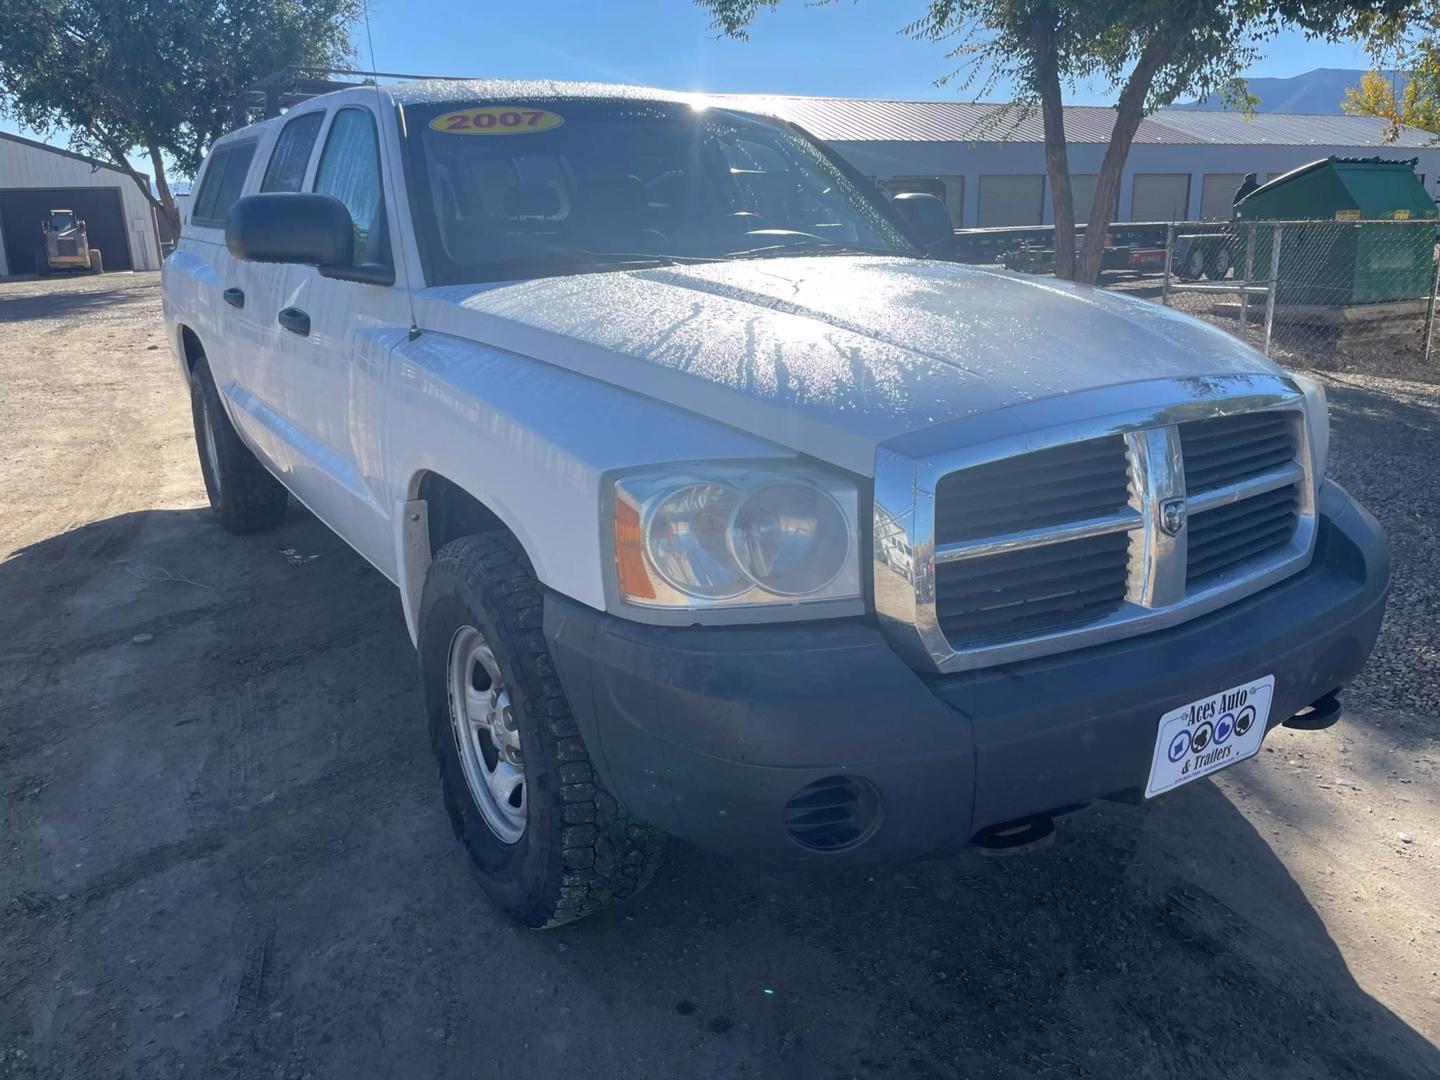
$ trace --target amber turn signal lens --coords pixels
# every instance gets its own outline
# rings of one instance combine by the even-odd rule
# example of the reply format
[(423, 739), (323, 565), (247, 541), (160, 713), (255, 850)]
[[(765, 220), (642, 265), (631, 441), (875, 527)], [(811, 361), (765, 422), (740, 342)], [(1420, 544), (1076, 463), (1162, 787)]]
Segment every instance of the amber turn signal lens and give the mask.
[(618, 497), (615, 503), (615, 553), (618, 583), (622, 594), (630, 598), (655, 599), (656, 593), (645, 564), (644, 544), (639, 511)]

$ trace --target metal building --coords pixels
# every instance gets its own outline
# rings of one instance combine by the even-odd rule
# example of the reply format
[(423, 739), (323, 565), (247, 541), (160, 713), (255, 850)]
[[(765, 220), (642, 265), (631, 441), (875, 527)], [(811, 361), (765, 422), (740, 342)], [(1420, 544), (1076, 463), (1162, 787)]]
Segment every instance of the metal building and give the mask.
[[(984, 104), (745, 95), (729, 98), (792, 120), (839, 151), (861, 171), (894, 189), (927, 191), (944, 198), (956, 227), (1051, 224), (1053, 220), (1045, 176), (1042, 122), (1037, 108), (1027, 116), (1014, 107)], [(1124, 168), (1114, 221), (1157, 221), (1229, 218), (1233, 196), (1247, 172), (1256, 172), (1261, 182), (1327, 155), (1420, 158), (1416, 171), (1432, 198), (1440, 194), (1440, 149), (1433, 134), (1407, 127), (1395, 142), (1385, 142), (1385, 121), (1372, 117), (1259, 113), (1249, 118), (1236, 112), (1162, 110), (1142, 120)], [(1102, 106), (1070, 106), (1064, 109), (1077, 220), (1084, 221), (1093, 198), (1096, 176), (1113, 126), (1115, 110)]]
[(130, 176), (114, 166), (59, 148), (0, 131), (0, 277), (34, 273), (36, 252), (42, 240), (40, 223), (51, 209), (70, 209), (86, 221), (90, 245), (102, 250), (105, 270), (159, 270), (160, 258), (154, 211)]

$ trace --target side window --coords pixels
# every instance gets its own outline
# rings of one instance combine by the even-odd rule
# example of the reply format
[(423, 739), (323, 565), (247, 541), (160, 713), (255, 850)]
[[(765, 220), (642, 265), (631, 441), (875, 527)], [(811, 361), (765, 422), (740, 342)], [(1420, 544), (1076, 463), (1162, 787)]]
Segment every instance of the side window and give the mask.
[(190, 220), (195, 225), (223, 228), (230, 207), (240, 196), (255, 150), (254, 141), (222, 148), (213, 153), (195, 200)]
[(338, 198), (349, 209), (355, 228), (354, 264), (371, 263), (390, 264), (388, 237), (385, 219), (377, 135), (374, 121), (367, 109), (345, 108), (337, 112), (329, 130), (312, 190)]
[(260, 192), (300, 192), (306, 169), (324, 114), (320, 111), (312, 111), (293, 119), (286, 123), (275, 143), (260, 188)]

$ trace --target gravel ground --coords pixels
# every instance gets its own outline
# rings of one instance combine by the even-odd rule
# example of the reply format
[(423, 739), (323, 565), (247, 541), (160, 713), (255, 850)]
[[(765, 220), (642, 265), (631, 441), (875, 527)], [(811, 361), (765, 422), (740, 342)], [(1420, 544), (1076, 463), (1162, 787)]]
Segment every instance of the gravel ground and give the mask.
[(1432, 731), (1440, 708), (1440, 642), (1437, 638), (1437, 615), (1440, 611), (1440, 386), (1363, 374), (1311, 371), (1326, 383), (1332, 414), (1331, 476), (1354, 493), (1363, 493), (1364, 504), (1383, 522), (1392, 548), (1393, 582), (1384, 630), (1371, 661), (1356, 684), (1372, 701), (1414, 711)]
[(273, 534), (226, 536), (205, 512), (186, 400), (161, 341), (156, 275), (108, 275), (104, 278), (0, 283), (0, 918), (0, 1077), (59, 1078), (692, 1077), (1300, 1080), (1440, 1077), (1440, 736), (1435, 727), (1436, 519), (1440, 426), (1435, 387), (1333, 373), (1334, 472), (1388, 524), (1396, 552), (1395, 594), (1377, 658), (1347, 698), (1346, 720), (1325, 732), (1273, 731), (1258, 758), (1142, 807), (1100, 804), (1064, 822), (1053, 846), (1028, 858), (989, 862), (976, 856), (839, 873), (773, 873), (678, 846), (653, 887), (625, 909), (546, 934), (520, 931), (494, 913), (447, 828), (418, 704), (413, 655), (393, 588), (299, 508)]

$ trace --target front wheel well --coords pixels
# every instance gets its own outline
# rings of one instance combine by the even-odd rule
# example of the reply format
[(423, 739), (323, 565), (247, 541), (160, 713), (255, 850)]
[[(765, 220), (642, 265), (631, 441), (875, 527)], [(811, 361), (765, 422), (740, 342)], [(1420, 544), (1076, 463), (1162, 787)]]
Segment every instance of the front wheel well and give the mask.
[(500, 530), (509, 531), (499, 517), (471, 494), (441, 474), (427, 471), (414, 486), (414, 498), (425, 502), (426, 509), (429, 554), (433, 557), (446, 543), (464, 536)]
[(180, 330), (180, 344), (187, 368), (192, 374), (198, 360), (204, 356), (204, 350), (198, 337), (189, 327), (181, 325)]
[(435, 554), (451, 541), (470, 535), (500, 531), (511, 532), (497, 515), (462, 487), (440, 474), (427, 471), (416, 476), (409, 485), (402, 526), (400, 562), (402, 567), (400, 581), (408, 625), (414, 640), (418, 632), (418, 613), (426, 577)]

